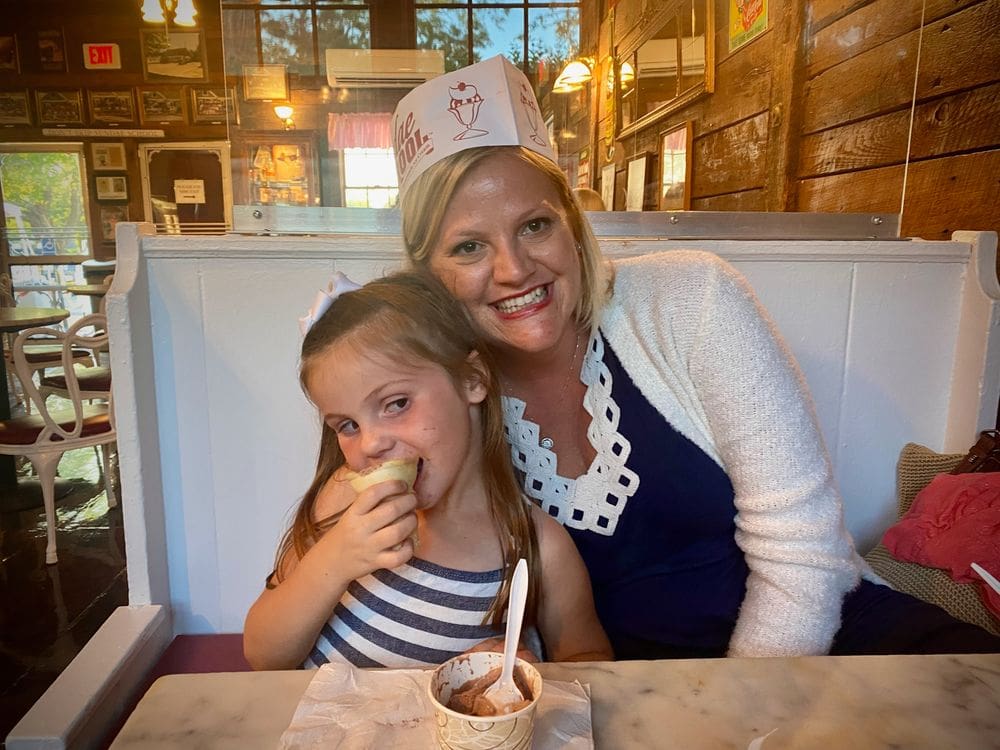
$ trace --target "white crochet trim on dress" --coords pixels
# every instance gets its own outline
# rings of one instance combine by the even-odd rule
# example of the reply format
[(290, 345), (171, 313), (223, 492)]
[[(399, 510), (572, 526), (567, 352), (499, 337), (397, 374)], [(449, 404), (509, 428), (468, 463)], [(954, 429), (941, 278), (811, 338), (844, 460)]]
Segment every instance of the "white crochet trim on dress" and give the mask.
[(514, 397), (503, 396), (506, 438), (510, 444), (513, 464), (525, 476), (523, 488), (526, 494), (540, 502), (541, 508), (569, 528), (588, 530), (607, 536), (613, 535), (619, 518), (628, 500), (639, 488), (639, 476), (625, 466), (631, 451), (631, 443), (618, 432), (620, 411), (612, 396), (612, 376), (603, 360), (605, 342), (596, 330), (591, 335), (579, 377), (587, 387), (583, 403), (585, 410), (592, 416), (586, 435), (597, 455), (586, 473), (575, 479), (567, 479), (558, 475), (556, 453), (540, 445), (540, 430), (537, 424), (524, 418), (525, 402)]

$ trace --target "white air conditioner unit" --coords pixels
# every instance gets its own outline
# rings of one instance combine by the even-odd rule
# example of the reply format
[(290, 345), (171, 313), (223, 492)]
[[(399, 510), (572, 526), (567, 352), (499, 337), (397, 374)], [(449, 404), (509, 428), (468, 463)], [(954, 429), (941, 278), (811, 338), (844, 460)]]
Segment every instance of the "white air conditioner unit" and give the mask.
[(444, 54), (439, 50), (389, 49), (325, 49), (327, 80), (331, 87), (411, 88), (444, 72)]

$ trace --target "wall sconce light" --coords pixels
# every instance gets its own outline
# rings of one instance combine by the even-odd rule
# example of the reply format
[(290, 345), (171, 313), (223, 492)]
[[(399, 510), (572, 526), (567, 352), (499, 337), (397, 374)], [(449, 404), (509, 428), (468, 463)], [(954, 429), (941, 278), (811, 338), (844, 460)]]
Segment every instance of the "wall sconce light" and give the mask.
[(163, 23), (168, 27), (172, 24), (178, 26), (195, 26), (197, 23), (195, 19), (197, 12), (193, 4), (193, 0), (140, 0), (142, 14), (144, 23)]
[(295, 128), (295, 124), (293, 118), (294, 110), (292, 106), (288, 105), (275, 105), (273, 109), (276, 116), (281, 120), (285, 130), (290, 130)]
[(555, 80), (552, 90), (555, 93), (567, 93), (578, 90), (591, 80), (592, 74), (593, 59), (588, 57), (582, 57), (569, 62)]
[[(628, 61), (623, 61), (620, 67), (618, 80), (622, 90), (629, 88), (634, 81), (636, 76), (634, 66)], [(606, 80), (606, 87), (609, 94), (614, 91), (614, 73), (615, 67), (613, 63), (609, 65)]]

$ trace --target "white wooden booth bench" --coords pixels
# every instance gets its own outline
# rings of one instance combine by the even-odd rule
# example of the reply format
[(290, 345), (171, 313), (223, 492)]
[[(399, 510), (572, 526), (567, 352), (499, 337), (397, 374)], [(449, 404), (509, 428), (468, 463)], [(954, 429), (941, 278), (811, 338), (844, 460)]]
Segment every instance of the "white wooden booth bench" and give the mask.
[[(335, 269), (363, 282), (402, 265), (399, 235), (154, 237), (151, 225), (119, 224), (117, 272), (107, 299), (118, 430), (130, 606), (119, 608), (8, 737), (8, 750), (94, 746), (113, 724), (175, 634), (241, 632), (246, 612), (270, 571), (277, 542), (313, 472), (320, 424), (297, 385), (298, 319)], [(861, 551), (869, 550), (895, 518), (894, 466), (901, 447), (910, 440), (945, 452), (965, 452), (979, 430), (994, 426), (1000, 389), (1000, 294), (995, 271), (996, 233), (958, 232), (950, 242), (883, 240), (672, 240), (644, 237), (600, 240), (609, 258), (692, 246), (714, 252), (734, 263), (749, 279), (780, 328), (807, 377), (844, 499), (847, 525)]]

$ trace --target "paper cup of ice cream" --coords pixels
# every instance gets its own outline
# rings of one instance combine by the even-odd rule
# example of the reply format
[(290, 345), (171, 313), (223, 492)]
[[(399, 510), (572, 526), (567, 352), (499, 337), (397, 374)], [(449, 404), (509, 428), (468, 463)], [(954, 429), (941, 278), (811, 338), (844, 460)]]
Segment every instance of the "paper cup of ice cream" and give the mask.
[(537, 704), (542, 693), (543, 681), (536, 668), (525, 660), (517, 659), (515, 669), (515, 681), (526, 699), (526, 704), (505, 715), (473, 715), (477, 712), (484, 713), (489, 705), (477, 697), (499, 678), (503, 659), (502, 654), (493, 652), (475, 652), (454, 657), (436, 668), (432, 674), (428, 688), (436, 719), (436, 734), (440, 748), (447, 750), (518, 750), (530, 748)]

